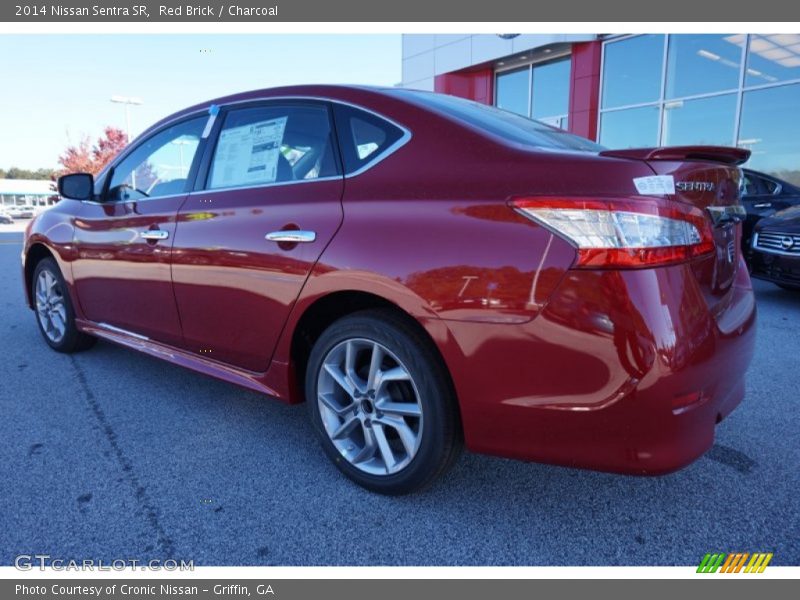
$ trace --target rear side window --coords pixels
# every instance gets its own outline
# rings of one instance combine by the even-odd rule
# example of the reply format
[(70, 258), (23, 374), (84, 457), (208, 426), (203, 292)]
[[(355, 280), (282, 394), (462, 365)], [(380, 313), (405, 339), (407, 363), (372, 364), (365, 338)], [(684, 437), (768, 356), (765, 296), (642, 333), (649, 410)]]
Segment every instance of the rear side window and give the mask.
[(765, 190), (767, 194), (774, 195), (780, 192), (780, 187), (778, 183), (774, 181), (764, 178), (762, 180)]
[(360, 109), (344, 105), (336, 104), (334, 108), (337, 130), (346, 174), (351, 174), (379, 160), (392, 150), (404, 138), (405, 133), (401, 128), (378, 116)]
[(323, 105), (264, 105), (232, 110), (227, 113), (217, 141), (209, 172), (207, 189), (244, 187), (309, 180), (339, 175), (340, 171), (332, 142), (332, 132), (328, 108)]

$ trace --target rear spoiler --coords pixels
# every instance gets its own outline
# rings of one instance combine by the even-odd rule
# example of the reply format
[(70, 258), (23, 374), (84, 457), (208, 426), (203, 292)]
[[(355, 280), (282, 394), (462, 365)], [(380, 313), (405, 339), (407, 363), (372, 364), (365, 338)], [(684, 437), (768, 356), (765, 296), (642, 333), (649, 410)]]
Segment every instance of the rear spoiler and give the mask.
[(695, 160), (709, 161), (732, 165), (739, 165), (747, 161), (751, 154), (750, 150), (740, 148), (719, 146), (674, 146), (670, 147), (639, 148), (620, 150), (606, 150), (599, 152), (600, 156), (641, 160), (661, 160), (672, 161)]

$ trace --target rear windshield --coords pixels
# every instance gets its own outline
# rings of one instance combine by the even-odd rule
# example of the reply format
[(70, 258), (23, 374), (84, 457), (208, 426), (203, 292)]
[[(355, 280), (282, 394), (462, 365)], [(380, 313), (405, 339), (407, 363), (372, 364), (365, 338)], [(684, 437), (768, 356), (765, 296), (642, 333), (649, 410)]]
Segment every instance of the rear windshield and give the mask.
[(448, 95), (402, 89), (395, 89), (390, 91), (406, 100), (463, 122), (471, 126), (485, 131), (508, 141), (533, 147), (592, 152), (598, 152), (606, 148), (589, 140), (534, 120), (495, 107)]

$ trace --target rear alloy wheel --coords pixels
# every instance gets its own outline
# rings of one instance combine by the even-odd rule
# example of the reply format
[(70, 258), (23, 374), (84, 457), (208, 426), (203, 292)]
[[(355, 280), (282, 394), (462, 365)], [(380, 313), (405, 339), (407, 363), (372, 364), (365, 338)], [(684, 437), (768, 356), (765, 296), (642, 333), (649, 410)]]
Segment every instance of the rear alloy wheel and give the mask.
[(32, 291), (37, 321), (40, 330), (47, 343), (56, 351), (67, 353), (75, 352), (89, 348), (95, 343), (96, 339), (81, 332), (76, 328), (74, 312), (65, 282), (55, 261), (49, 257), (38, 262), (35, 270), (32, 285)]
[(458, 454), (460, 444), (455, 403), (448, 377), (425, 339), (404, 321), (388, 311), (366, 311), (341, 319), (327, 329), (313, 347), (306, 379), (307, 398), (313, 422), (326, 452), (347, 476), (367, 489), (387, 494), (403, 494), (425, 487), (448, 468)]

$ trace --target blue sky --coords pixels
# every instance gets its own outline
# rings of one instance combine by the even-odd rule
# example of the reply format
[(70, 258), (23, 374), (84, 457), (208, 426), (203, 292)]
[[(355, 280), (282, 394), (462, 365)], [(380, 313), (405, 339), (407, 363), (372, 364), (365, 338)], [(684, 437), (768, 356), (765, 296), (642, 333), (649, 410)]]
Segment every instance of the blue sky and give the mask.
[(85, 133), (95, 139), (107, 124), (125, 128), (124, 105), (110, 103), (111, 95), (142, 97), (144, 105), (131, 107), (131, 127), (133, 136), (164, 116), (189, 105), (226, 94), (252, 89), (302, 83), (347, 83), (394, 85), (401, 79), (401, 35), (217, 35), (171, 34), (155, 35), (0, 35), (2, 98), (0, 117), (0, 169), (15, 166), (24, 168), (55, 167), (60, 153), (69, 143), (77, 143)]

